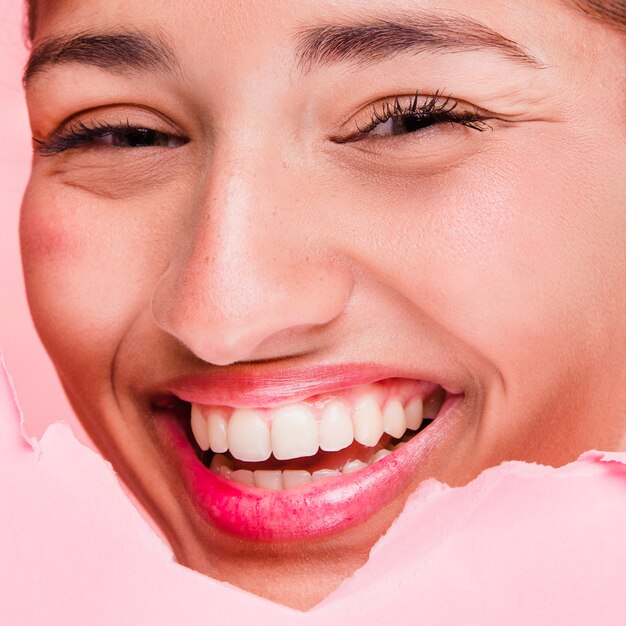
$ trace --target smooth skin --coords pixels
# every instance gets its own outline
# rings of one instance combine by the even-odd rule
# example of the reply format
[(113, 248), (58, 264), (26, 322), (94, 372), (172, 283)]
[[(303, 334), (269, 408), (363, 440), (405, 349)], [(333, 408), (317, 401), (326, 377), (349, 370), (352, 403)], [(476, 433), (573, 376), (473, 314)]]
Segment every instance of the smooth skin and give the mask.
[[(624, 36), (555, 1), (301, 0), (206, 0), (166, 1), (52, 0), (40, 3), (35, 45), (50, 37), (89, 31), (143, 30), (168, 42), (177, 57), (178, 71), (111, 71), (77, 63), (56, 64), (34, 75), (26, 87), (33, 137), (43, 141), (67, 121), (148, 127), (186, 140), (169, 146), (134, 148), (82, 146), (45, 156), (36, 151), (22, 212), (21, 237), (27, 291), (35, 323), (78, 416), (94, 441), (163, 530), (181, 563), (283, 604), (306, 610), (367, 561), (369, 550), (401, 510), (406, 497), (428, 476), (458, 486), (507, 458), (561, 465), (588, 449), (625, 450), (626, 274), (625, 246), (626, 52)], [(233, 538), (202, 523), (157, 444), (150, 415), (150, 394), (164, 379), (225, 368), (262, 375), (282, 367), (365, 362), (438, 373), (457, 384), (464, 392), (460, 426), (432, 454), (404, 494), (362, 526), (306, 544), (253, 543)], [(540, 62), (538, 68), (491, 50), (409, 53), (369, 65), (329, 64), (303, 72), (294, 59), (293, 31), (304, 26), (358, 21), (379, 12), (439, 11), (471, 17), (516, 42)], [(458, 108), (488, 111), (490, 128), (482, 132), (461, 125), (439, 124), (405, 135), (367, 137), (348, 143), (339, 141), (367, 125), (380, 102), (418, 92), (428, 97), (440, 92), (459, 102)]]

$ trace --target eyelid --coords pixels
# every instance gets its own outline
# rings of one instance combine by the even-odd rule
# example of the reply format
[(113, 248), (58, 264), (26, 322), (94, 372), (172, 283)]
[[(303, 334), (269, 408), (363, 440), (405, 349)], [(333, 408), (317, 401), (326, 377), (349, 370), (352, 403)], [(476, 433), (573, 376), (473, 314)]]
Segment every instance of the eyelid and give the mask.
[(122, 132), (126, 130), (145, 129), (180, 140), (182, 145), (189, 142), (187, 135), (181, 132), (177, 126), (159, 112), (146, 107), (115, 105), (116, 106), (99, 107), (78, 112), (68, 117), (43, 139), (33, 136), (34, 147), (41, 155), (50, 156), (64, 152), (69, 149), (90, 146), (89, 138), (93, 138), (109, 133)]
[(428, 107), (431, 114), (442, 114), (445, 110), (451, 113), (452, 109), (457, 116), (475, 116), (475, 120), (486, 120), (496, 118), (495, 114), (489, 112), (461, 99), (455, 98), (451, 95), (445, 95), (443, 91), (438, 90), (433, 93), (422, 94), (417, 91), (411, 94), (395, 95), (379, 99), (362, 107), (345, 122), (339, 128), (329, 139), (337, 143), (350, 143), (357, 135), (367, 132), (369, 126), (376, 120), (380, 122), (388, 120), (393, 115), (387, 115), (389, 108), (399, 107), (398, 116), (410, 115), (412, 110), (416, 116), (422, 115), (427, 116), (423, 109)]
[(76, 111), (66, 117), (49, 133), (44, 133), (44, 141), (56, 134), (60, 135), (70, 124), (82, 122), (88, 127), (98, 124), (108, 124), (113, 127), (123, 127), (129, 125), (136, 127), (144, 127), (181, 137), (187, 137), (187, 133), (171, 119), (157, 110), (147, 106), (121, 102), (107, 105), (101, 105)]

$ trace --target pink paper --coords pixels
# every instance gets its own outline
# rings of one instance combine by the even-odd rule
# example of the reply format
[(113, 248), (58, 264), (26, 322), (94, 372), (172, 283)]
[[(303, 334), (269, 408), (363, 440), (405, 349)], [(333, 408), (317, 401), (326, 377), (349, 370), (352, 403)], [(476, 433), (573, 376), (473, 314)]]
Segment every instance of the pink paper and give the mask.
[(305, 613), (282, 607), (173, 563), (171, 552), (131, 504), (106, 461), (76, 440), (67, 424), (52, 424), (39, 442), (27, 443), (21, 433), (18, 410), (2, 364), (0, 375), (0, 623), (10, 625), (125, 625), (288, 624), (377, 625), (388, 623), (410, 624), (551, 625), (621, 624), (626, 622), (626, 453), (588, 452), (576, 462), (559, 469), (512, 461), (484, 472), (466, 487), (453, 489), (434, 481), (428, 481), (410, 498), (402, 514), (373, 549), (368, 563), (316, 607)]

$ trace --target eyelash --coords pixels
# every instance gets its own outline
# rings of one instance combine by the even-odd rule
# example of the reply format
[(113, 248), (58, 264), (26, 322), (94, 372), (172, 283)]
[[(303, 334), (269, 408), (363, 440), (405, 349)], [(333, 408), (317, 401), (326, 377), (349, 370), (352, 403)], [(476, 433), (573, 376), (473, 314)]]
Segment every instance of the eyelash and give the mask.
[[(424, 123), (419, 129), (446, 123), (454, 123), (482, 132), (492, 127), (487, 123), (488, 117), (472, 111), (454, 112), (459, 103), (449, 97), (441, 97), (438, 91), (418, 105), (420, 95), (417, 91), (408, 103), (402, 102), (397, 95), (392, 102), (387, 101), (382, 104), (382, 110), (374, 109), (369, 122), (363, 128), (356, 124), (357, 132), (343, 139), (334, 139), (339, 143), (349, 143), (366, 139), (375, 128), (391, 120), (420, 122)], [(375, 140), (380, 140), (375, 135), (369, 137)]]
[[(378, 140), (389, 136), (370, 136), (371, 131), (390, 120), (399, 121), (412, 121), (417, 124), (424, 123), (417, 129), (448, 123), (457, 124), (481, 132), (491, 128), (487, 122), (489, 118), (478, 113), (469, 111), (457, 113), (455, 111), (459, 103), (448, 97), (442, 98), (438, 90), (418, 106), (419, 92), (412, 96), (408, 103), (402, 103), (397, 95), (392, 102), (384, 102), (381, 110), (373, 109), (369, 123), (364, 127), (356, 126), (358, 131), (347, 137), (332, 139), (337, 143), (351, 143), (368, 138)], [(159, 142), (158, 147), (173, 142), (178, 146), (186, 144), (188, 139), (152, 129), (134, 126), (128, 122), (124, 125), (112, 125), (106, 122), (93, 122), (90, 126), (79, 120), (67, 128), (53, 133), (46, 141), (33, 138), (37, 151), (44, 156), (50, 156), (75, 148), (92, 144), (96, 139), (108, 136), (118, 139), (125, 137), (128, 141), (131, 134), (136, 134), (136, 139), (149, 137)], [(402, 134), (415, 134), (414, 130)], [(136, 145), (132, 147), (149, 147)]]
[[(133, 134), (137, 140), (150, 138), (154, 141), (158, 141), (157, 146), (161, 146), (173, 142), (178, 145), (182, 145), (188, 142), (186, 138), (144, 127), (134, 126), (129, 122), (121, 125), (112, 125), (106, 122), (93, 122), (88, 125), (79, 120), (67, 128), (54, 132), (47, 140), (40, 140), (33, 137), (33, 141), (36, 145), (37, 152), (45, 156), (51, 156), (67, 150), (91, 144), (97, 139), (109, 136), (117, 140), (124, 139), (129, 140)], [(134, 146), (138, 147), (150, 147), (148, 146)]]

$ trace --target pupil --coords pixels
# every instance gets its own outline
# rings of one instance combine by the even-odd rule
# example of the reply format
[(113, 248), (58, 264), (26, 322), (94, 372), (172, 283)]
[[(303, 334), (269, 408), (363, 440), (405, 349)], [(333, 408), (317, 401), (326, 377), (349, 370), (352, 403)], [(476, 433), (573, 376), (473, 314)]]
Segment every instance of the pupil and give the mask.
[(414, 132), (429, 126), (433, 124), (434, 122), (431, 117), (405, 116), (396, 121), (394, 132), (394, 134), (404, 134)]
[(142, 147), (155, 145), (157, 141), (157, 135), (156, 131), (148, 129), (134, 129), (127, 132), (124, 137), (125, 141), (123, 143), (130, 147)]

